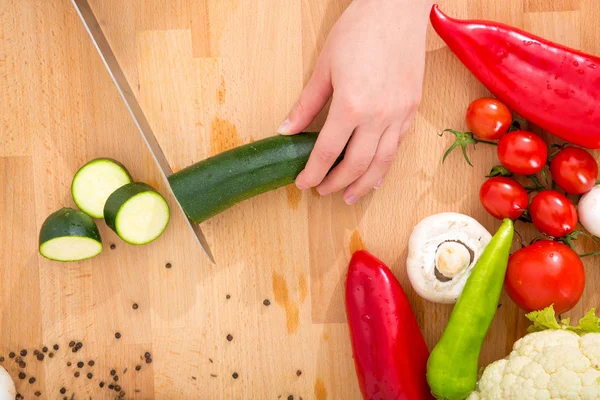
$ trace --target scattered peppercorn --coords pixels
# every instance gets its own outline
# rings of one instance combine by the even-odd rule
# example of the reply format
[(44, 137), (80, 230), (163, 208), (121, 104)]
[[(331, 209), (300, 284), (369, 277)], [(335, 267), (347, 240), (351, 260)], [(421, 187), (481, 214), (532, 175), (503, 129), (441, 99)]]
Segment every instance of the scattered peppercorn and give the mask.
[(88, 363), (89, 366), (94, 366), (95, 364), (96, 363), (92, 360), (91, 359)]
[(146, 361), (147, 365), (148, 364), (152, 363), (152, 358), (147, 358)]
[(44, 358), (45, 357), (43, 353), (40, 353), (36, 356), (37, 360), (42, 361)]
[(218, 376), (215, 374), (210, 374), (211, 377), (215, 378)]
[(302, 371), (301, 370), (297, 370), (296, 373), (297, 376), (301, 376), (302, 375)]
[(114, 389), (114, 385), (110, 384), (109, 384), (108, 388), (111, 390), (113, 390)]
[(74, 374), (74, 375), (77, 379), (80, 375), (80, 372), (79, 371), (75, 371)]
[(110, 372), (110, 375), (113, 376), (116, 374), (116, 370), (112, 369)]
[(125, 392), (124, 391), (120, 391), (119, 396), (120, 397), (124, 397), (125, 396)]
[(26, 378), (26, 374), (24, 372), (20, 372), (18, 375), (19, 379), (24, 380)]
[(22, 362), (23, 361), (22, 357), (18, 356), (15, 358), (15, 362), (18, 364)]
[(54, 346), (53, 344), (53, 348), (55, 351), (59, 350), (59, 346), (60, 345), (56, 344)]
[(236, 379), (239, 377), (238, 373), (236, 372), (235, 371), (232, 375), (233, 378)]
[(115, 338), (118, 339), (120, 339), (121, 338), (121, 334), (118, 332), (115, 333)]
[(15, 399), (18, 400), (22, 400), (25, 398), (19, 393), (17, 393)]
[(65, 394), (66, 392), (66, 390), (63, 386), (60, 390), (61, 395), (62, 394)]
[(29, 383), (32, 384), (36, 382), (36, 378), (35, 377), (32, 377), (29, 379)]
[(77, 363), (77, 367), (80, 368), (82, 368), (84, 365), (85, 364), (81, 361)]
[(271, 304), (269, 300), (267, 299), (266, 298), (263, 302), (263, 303), (265, 306), (269, 306)]
[(52, 352), (51, 351), (48, 355), (49, 358), (53, 358), (54, 357), (54, 353)]
[(117, 247), (116, 246), (115, 244), (111, 244), (110, 247), (111, 250), (113, 250)]
[(165, 267), (168, 269), (170, 269), (172, 267), (171, 263), (166, 263)]
[(139, 393), (142, 391), (139, 389), (135, 389), (135, 391), (134, 389), (135, 393)]
[(135, 369), (136, 371), (140, 371), (141, 369), (141, 365), (136, 365)]
[(72, 363), (70, 361), (65, 364), (70, 367), (71, 365), (72, 367)]
[(35, 349), (33, 352), (33, 354), (37, 356), (40, 352), (38, 351), (40, 350)]
[(71, 348), (75, 346), (75, 341), (70, 341), (69, 343), (69, 347), (71, 347)]
[(233, 336), (230, 334), (228, 334), (226, 338), (227, 340), (231, 342), (233, 340)]
[(9, 354), (9, 358), (15, 358), (15, 353), (14, 352), (10, 352)]
[(106, 385), (105, 384), (102, 380), (99, 384), (99, 387), (102, 388)]
[(231, 297), (228, 293), (226, 296), (226, 299), (230, 299)]
[(2, 356), (0, 356), (0, 362), (4, 362), (5, 360), (6, 359)]
[(115, 375), (113, 378), (113, 379), (116, 383), (119, 379), (118, 375)]
[(92, 379), (93, 378), (93, 374), (92, 373), (88, 373), (87, 376), (88, 379)]
[(288, 400), (294, 400), (294, 396), (293, 395), (289, 395), (287, 399)]
[(114, 389), (116, 390), (114, 391), (120, 391), (121, 389), (122, 388), (118, 385), (115, 385)]
[(23, 349), (20, 351), (20, 355), (23, 357), (25, 357), (27, 354), (28, 353), (27, 350)]
[(39, 391), (37, 391), (33, 394), (37, 397), (40, 397), (41, 396), (41, 392)]
[(132, 308), (135, 310), (139, 309), (137, 308), (139, 307), (137, 303), (133, 303)]
[(146, 359), (151, 358), (151, 353), (147, 352), (145, 352), (144, 356)]
[(22, 361), (19, 363), (19, 367), (22, 369), (26, 368), (26, 362)]
[(44, 353), (48, 352), (48, 349), (45, 345), (42, 349), (42, 350)]

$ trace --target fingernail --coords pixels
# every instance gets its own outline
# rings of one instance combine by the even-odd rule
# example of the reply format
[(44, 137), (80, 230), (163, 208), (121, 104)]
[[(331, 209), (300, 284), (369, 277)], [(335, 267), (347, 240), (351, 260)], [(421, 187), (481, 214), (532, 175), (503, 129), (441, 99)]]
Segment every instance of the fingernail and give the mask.
[(286, 119), (280, 126), (277, 131), (280, 134), (285, 135), (290, 133), (289, 129), (291, 125), (291, 121), (288, 119)]
[(297, 188), (301, 190), (305, 190), (308, 188), (298, 183), (296, 183)]
[(320, 195), (323, 196), (329, 195), (330, 193), (324, 190), (319, 187), (317, 187), (317, 190)]
[(347, 196), (345, 199), (346, 204), (351, 205), (355, 203), (358, 199), (358, 197), (354, 195), (349, 195), (351, 196)]
[(383, 180), (383, 178), (381, 178), (374, 187), (374, 189), (378, 189), (382, 186)]

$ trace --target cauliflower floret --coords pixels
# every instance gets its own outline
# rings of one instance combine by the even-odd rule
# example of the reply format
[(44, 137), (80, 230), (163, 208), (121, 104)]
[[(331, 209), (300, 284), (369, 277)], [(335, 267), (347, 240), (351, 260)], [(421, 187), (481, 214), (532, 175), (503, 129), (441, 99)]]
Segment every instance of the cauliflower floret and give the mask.
[(600, 333), (591, 333), (581, 336), (566, 330), (547, 330), (529, 334), (516, 342), (511, 353), (505, 359), (494, 362), (485, 369), (478, 383), (476, 391), (469, 396), (467, 400), (521, 400), (525, 399), (546, 400), (585, 400), (600, 399)]

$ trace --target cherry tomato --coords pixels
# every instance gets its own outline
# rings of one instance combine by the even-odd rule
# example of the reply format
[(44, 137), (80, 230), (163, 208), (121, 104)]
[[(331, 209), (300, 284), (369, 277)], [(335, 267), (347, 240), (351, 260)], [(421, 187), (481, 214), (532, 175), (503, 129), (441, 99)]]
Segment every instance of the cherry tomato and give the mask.
[(497, 99), (489, 98), (480, 98), (472, 101), (467, 110), (466, 117), (466, 122), (469, 129), (474, 135), (482, 139), (491, 140), (497, 140), (508, 131), (512, 122), (512, 116), (509, 108)]
[(532, 175), (542, 170), (546, 162), (548, 154), (548, 147), (542, 138), (530, 132), (524, 131), (514, 131), (508, 133), (501, 138), (498, 143), (498, 156), (500, 161), (507, 169), (516, 174), (527, 175)]
[(565, 312), (573, 308), (581, 297), (585, 283), (585, 273), (582, 261), (572, 249), (561, 243), (548, 240), (543, 240), (519, 250), (510, 256), (505, 279), (505, 289), (512, 300), (522, 309), (528, 312), (535, 310), (540, 310), (552, 304), (557, 314)]
[(520, 217), (524, 210), (526, 210), (529, 202), (529, 198), (527, 193), (523, 186), (513, 179), (505, 177), (492, 177), (485, 181), (480, 189), (480, 201), (487, 212), (495, 218), (500, 219), (508, 218), (514, 220)]
[(561, 237), (573, 231), (577, 225), (578, 219), (576, 209), (573, 203), (567, 197), (560, 193), (552, 190), (546, 190), (537, 194), (532, 200), (529, 208), (532, 221), (536, 228), (542, 233), (555, 237)]
[(598, 175), (598, 164), (591, 154), (581, 148), (573, 147), (566, 147), (558, 152), (551, 162), (550, 169), (552, 177), (556, 183), (566, 192), (572, 194), (582, 194), (591, 190), (596, 183)]

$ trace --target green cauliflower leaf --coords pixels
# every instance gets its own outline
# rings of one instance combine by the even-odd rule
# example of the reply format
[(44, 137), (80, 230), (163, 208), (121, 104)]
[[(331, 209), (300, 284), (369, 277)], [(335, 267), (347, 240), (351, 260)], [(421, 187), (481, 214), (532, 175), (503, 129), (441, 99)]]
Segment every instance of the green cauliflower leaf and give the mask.
[(590, 309), (579, 321), (578, 325), (570, 325), (570, 319), (564, 319), (559, 323), (556, 319), (555, 312), (552, 305), (542, 310), (531, 312), (525, 315), (533, 324), (527, 329), (528, 333), (537, 332), (547, 330), (556, 330), (560, 329), (572, 331), (578, 335), (582, 335), (587, 333), (600, 332), (600, 318), (596, 314), (594, 308)]

